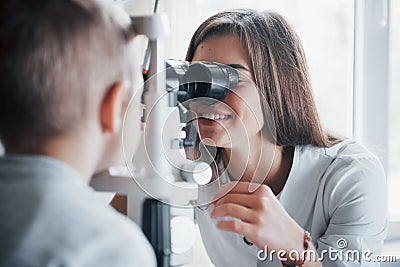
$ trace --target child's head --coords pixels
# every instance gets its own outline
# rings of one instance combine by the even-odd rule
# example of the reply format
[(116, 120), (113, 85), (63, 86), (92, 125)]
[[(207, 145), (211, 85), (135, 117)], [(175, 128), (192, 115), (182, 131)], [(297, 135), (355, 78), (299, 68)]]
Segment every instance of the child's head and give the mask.
[[(40, 153), (49, 149), (47, 144), (52, 140), (65, 136), (73, 136), (77, 140), (86, 140), (88, 145), (87, 149), (97, 151), (97, 164), (103, 160), (103, 156), (112, 144), (120, 143), (120, 135), (124, 110), (131, 94), (130, 90), (140, 77), (138, 65), (134, 62), (132, 42), (133, 34), (129, 32), (129, 17), (111, 2), (92, 0), (81, 1), (65, 0), (45, 0), (39, 1), (17, 0), (0, 3), (0, 28), (0, 137), (7, 153)], [(107, 151), (111, 157), (116, 152)]]

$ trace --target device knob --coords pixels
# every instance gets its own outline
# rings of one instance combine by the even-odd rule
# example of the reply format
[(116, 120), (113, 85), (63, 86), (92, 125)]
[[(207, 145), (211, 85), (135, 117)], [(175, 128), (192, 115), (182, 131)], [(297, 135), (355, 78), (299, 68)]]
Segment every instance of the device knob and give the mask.
[(170, 226), (171, 224), (171, 248), (172, 252), (177, 254), (181, 254), (186, 252), (192, 248), (195, 242), (196, 234), (196, 230), (194, 222), (190, 219), (184, 216), (176, 216), (171, 219)]
[(197, 183), (199, 185), (204, 185), (210, 182), (210, 181), (212, 177), (212, 172), (211, 168), (208, 163), (202, 162), (191, 162), (183, 165), (183, 167), (181, 171), (183, 177), (186, 181), (191, 182)]
[(179, 139), (179, 148), (192, 147), (196, 144), (195, 143), (193, 140), (185, 139)]

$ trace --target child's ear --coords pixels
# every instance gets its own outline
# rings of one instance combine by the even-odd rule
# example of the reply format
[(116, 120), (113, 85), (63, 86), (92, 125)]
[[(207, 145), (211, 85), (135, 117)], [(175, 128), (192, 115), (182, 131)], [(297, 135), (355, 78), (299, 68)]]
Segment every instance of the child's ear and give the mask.
[(115, 133), (119, 131), (122, 126), (124, 106), (126, 106), (126, 100), (128, 93), (127, 85), (122, 82), (118, 82), (108, 89), (105, 95), (101, 104), (100, 111), (100, 118), (102, 130), (104, 132)]

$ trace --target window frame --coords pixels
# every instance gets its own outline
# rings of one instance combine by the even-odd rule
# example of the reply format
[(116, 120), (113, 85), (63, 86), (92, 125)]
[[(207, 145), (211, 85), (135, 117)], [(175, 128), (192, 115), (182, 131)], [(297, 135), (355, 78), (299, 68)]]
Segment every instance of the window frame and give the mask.
[[(386, 173), (388, 173), (389, 129), (389, 47), (390, 21), (390, 0), (354, 0), (354, 54), (353, 85), (353, 136), (377, 155), (381, 161)], [(400, 240), (400, 220), (389, 218), (387, 240)]]

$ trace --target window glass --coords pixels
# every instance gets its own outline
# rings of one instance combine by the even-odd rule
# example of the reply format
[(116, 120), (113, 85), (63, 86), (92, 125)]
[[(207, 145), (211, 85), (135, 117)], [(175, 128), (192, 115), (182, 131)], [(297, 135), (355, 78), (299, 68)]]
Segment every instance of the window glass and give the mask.
[(400, 186), (400, 74), (400, 0), (395, 0), (390, 2), (390, 39), (389, 62), (390, 66), (389, 81), (389, 163), (388, 177), (389, 193), (389, 218), (394, 219), (400, 219), (400, 192), (399, 194)]

